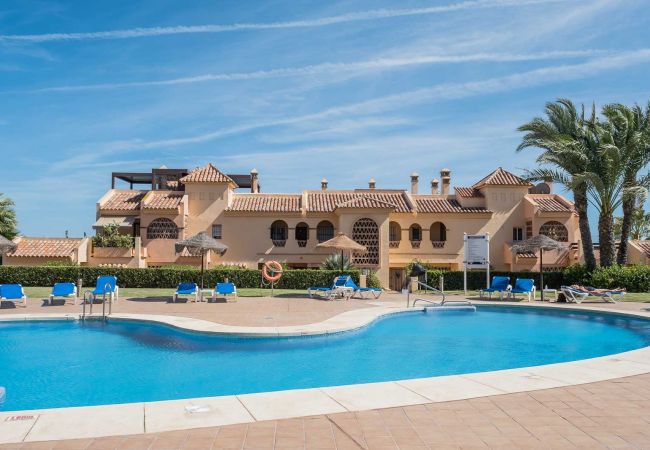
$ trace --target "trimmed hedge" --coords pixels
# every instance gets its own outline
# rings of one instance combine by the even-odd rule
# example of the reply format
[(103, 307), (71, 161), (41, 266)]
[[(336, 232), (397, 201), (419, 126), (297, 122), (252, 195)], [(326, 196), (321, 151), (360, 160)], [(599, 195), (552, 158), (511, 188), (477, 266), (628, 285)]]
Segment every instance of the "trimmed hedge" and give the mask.
[[(606, 268), (598, 268), (592, 272), (588, 272), (584, 266), (576, 265), (568, 268), (563, 271), (556, 271), (544, 272), (544, 285), (550, 288), (558, 289), (563, 285), (577, 284), (602, 288), (624, 288), (630, 292), (650, 292), (650, 266), (614, 266)], [(463, 271), (427, 270), (428, 284), (439, 289), (439, 277), (444, 274), (444, 290), (463, 290)], [(540, 276), (538, 272), (514, 272), (492, 271), (490, 276), (508, 276), (513, 284), (516, 278), (531, 278), (535, 280), (536, 287), (540, 287)], [(467, 271), (468, 290), (476, 290), (486, 286), (486, 271)]]
[[(19, 283), (25, 286), (51, 286), (55, 283), (67, 281), (74, 282), (81, 278), (85, 287), (94, 286), (96, 282), (96, 278), (101, 275), (117, 275), (119, 287), (136, 288), (175, 288), (179, 282), (193, 282), (200, 283), (200, 270), (191, 268), (149, 268), (145, 269), (127, 268), (86, 267), (77, 266), (53, 267), (0, 266), (0, 283)], [(303, 270), (285, 270), (280, 281), (274, 287), (284, 289), (305, 289), (310, 286), (330, 286), (335, 276), (339, 275), (339, 271), (314, 270), (307, 269)], [(262, 286), (261, 270), (233, 268), (218, 268), (205, 271), (204, 282), (205, 286), (213, 286), (217, 283), (227, 278), (241, 288), (258, 288)], [(347, 271), (358, 284), (359, 278), (359, 271)], [(372, 286), (378, 286), (376, 278), (368, 277), (368, 284)]]

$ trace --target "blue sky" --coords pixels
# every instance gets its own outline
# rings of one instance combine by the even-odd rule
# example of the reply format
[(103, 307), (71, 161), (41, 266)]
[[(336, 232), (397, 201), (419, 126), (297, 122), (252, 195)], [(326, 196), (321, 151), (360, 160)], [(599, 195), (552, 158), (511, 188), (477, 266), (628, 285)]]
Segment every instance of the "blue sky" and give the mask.
[(321, 178), (328, 178), (331, 188), (366, 187), (368, 178), (376, 178), (378, 188), (408, 188), (410, 172), (419, 171), (423, 190), (443, 166), (452, 169), (452, 185), (470, 185), (499, 165), (516, 172), (534, 166), (535, 150), (515, 154), (521, 136), (515, 128), (543, 111), (544, 102), (561, 97), (599, 105), (611, 102), (644, 103), (649, 100), (650, 37), (646, 0), (625, 0), (329, 1), (100, 0), (93, 1), (3, 0), (0, 4), (0, 150), (3, 166), (0, 189), (15, 200), (22, 234), (62, 236), (67, 229), (73, 237), (89, 230), (95, 218), (95, 202), (110, 186), (110, 172), (145, 170), (162, 165), (191, 168), (211, 161), (226, 172), (245, 172), (257, 167), (265, 192), (286, 192), (319, 187)]

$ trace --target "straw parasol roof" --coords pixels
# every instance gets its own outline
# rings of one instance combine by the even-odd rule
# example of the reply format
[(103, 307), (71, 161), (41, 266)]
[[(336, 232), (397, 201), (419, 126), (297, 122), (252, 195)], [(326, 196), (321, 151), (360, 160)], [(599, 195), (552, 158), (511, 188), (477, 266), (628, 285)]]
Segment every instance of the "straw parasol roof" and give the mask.
[(345, 250), (359, 252), (366, 252), (367, 248), (353, 240), (343, 233), (339, 232), (337, 236), (327, 241), (317, 244), (316, 248), (317, 247), (324, 248), (331, 248), (339, 250)]
[(324, 248), (330, 248), (342, 251), (341, 252), (341, 272), (343, 272), (344, 258), (343, 251), (348, 251), (352, 252), (363, 253), (367, 252), (367, 248), (353, 240), (343, 233), (339, 232), (337, 236), (327, 241), (317, 244), (317, 247)]
[(13, 251), (17, 246), (15, 243), (0, 235), (0, 254), (2, 254), (6, 252)]
[(204, 286), (204, 256), (206, 252), (211, 250), (216, 252), (221, 256), (227, 251), (228, 247), (220, 242), (211, 237), (206, 232), (201, 232), (196, 235), (182, 241), (178, 241), (175, 245), (175, 249), (177, 253), (181, 253), (186, 249), (190, 249), (199, 250), (201, 257), (201, 290)]
[(210, 250), (214, 251), (220, 255), (222, 255), (227, 251), (228, 247), (220, 242), (209, 236), (206, 232), (201, 232), (196, 235), (182, 241), (178, 241), (175, 245), (176, 252), (181, 253), (186, 248), (199, 250), (203, 252)]
[(551, 250), (562, 250), (566, 248), (566, 246), (559, 242), (545, 235), (540, 234), (521, 242), (512, 245), (511, 250), (514, 253), (521, 253), (530, 252), (534, 253), (538, 251), (540, 252), (539, 258), (540, 264), (540, 277), (541, 299), (544, 302), (544, 289), (543, 266), (543, 252)]

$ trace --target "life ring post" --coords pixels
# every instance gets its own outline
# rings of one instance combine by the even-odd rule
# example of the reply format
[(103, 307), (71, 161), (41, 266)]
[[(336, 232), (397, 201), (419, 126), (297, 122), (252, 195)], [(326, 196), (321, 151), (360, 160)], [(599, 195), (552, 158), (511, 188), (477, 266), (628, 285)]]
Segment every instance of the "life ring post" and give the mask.
[(274, 297), (274, 284), (279, 281), (282, 276), (283, 272), (283, 267), (279, 262), (275, 261), (268, 261), (264, 263), (262, 271), (262, 278), (271, 283), (271, 296)]

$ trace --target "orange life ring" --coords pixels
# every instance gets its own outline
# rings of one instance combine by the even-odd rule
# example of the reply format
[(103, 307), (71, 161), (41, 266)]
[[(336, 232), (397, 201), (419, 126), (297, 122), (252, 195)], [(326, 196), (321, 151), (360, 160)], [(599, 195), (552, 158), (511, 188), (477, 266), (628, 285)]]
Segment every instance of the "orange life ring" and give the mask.
[[(283, 269), (281, 264), (276, 261), (269, 261), (264, 263), (264, 266), (262, 272), (262, 276), (268, 281), (273, 283), (278, 281), (281, 278)], [(274, 272), (274, 275), (269, 274)]]

